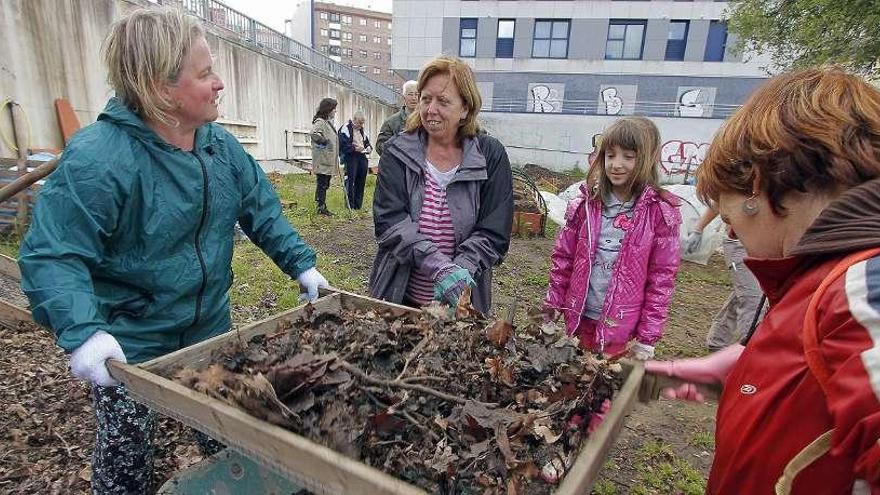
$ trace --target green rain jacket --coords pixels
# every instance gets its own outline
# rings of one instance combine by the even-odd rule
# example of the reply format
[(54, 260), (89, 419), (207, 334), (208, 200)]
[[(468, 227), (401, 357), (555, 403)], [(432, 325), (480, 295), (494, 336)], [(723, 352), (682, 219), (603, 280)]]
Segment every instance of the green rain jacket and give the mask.
[(304, 243), (282, 214), (278, 196), (259, 166), (230, 133), (212, 122), (197, 129), (194, 150), (187, 152), (165, 142), (120, 100), (112, 97), (96, 122), (79, 131), (65, 149), (60, 164), (40, 192), (31, 227), (20, 249), (22, 284), (36, 321), (54, 330), (60, 346), (70, 353), (98, 330), (106, 331), (118, 340), (129, 362), (137, 363), (174, 351), (231, 329), (228, 289), (232, 283), (233, 228), (237, 220), (249, 238), (292, 278), (315, 265), (315, 252)]

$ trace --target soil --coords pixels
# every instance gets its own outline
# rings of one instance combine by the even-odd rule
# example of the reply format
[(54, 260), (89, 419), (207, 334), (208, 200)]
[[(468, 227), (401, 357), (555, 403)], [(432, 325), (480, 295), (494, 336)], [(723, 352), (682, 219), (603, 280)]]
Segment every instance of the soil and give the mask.
[[(0, 416), (0, 493), (87, 493), (90, 474), (88, 461), (94, 437), (94, 425), (86, 387), (68, 376), (66, 358), (47, 331), (32, 324), (0, 325), (0, 339), (4, 352), (0, 359), (0, 400), (7, 414)], [(660, 401), (635, 408), (628, 420), (599, 478), (617, 486), (617, 493), (630, 493), (639, 482), (638, 459), (647, 441), (658, 440), (670, 445), (677, 456), (686, 460), (705, 476), (711, 463), (712, 448), (694, 440), (696, 436), (713, 431), (714, 404), (695, 405), (676, 402)], [(726, 270), (717, 255), (707, 267), (686, 263), (682, 264), (666, 333), (657, 350), (659, 358), (705, 354), (705, 334), (715, 313), (729, 292)], [(510, 251), (503, 265), (495, 270), (495, 313), (516, 300), (518, 309), (530, 302), (540, 301), (546, 289), (546, 276), (553, 238), (513, 239)], [(375, 250), (375, 242), (369, 218), (354, 220), (336, 220), (302, 234), (320, 253), (319, 266), (337, 262), (350, 265), (361, 284), (360, 293), (366, 294), (367, 279)], [(163, 421), (156, 436), (156, 462), (154, 478), (156, 488), (173, 474), (202, 459), (185, 429), (172, 421)], [(260, 307), (232, 308), (236, 324), (259, 319), (276, 312), (274, 295), (268, 294)], [(517, 310), (517, 322), (525, 317), (523, 309)], [(670, 493), (672, 488), (660, 489), (655, 493)]]
[(561, 173), (552, 171), (534, 164), (526, 164), (523, 169), (537, 185), (539, 189), (555, 193), (561, 192), (571, 185), (583, 179), (583, 173), (571, 174)]

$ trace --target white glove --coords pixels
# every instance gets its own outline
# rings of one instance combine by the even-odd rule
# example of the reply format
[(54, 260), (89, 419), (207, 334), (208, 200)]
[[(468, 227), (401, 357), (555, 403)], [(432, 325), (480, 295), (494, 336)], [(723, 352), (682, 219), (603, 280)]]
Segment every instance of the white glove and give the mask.
[(103, 331), (98, 331), (90, 337), (80, 346), (73, 351), (70, 361), (70, 368), (73, 376), (104, 387), (116, 386), (120, 383), (110, 375), (105, 363), (106, 359), (114, 359), (126, 363), (126, 359), (122, 349), (116, 339), (111, 335)]
[(654, 357), (654, 347), (649, 345), (643, 344), (638, 342), (634, 342), (629, 350), (635, 359), (641, 361), (645, 361), (650, 359)]
[(702, 238), (702, 231), (692, 231), (687, 238), (685, 242), (685, 254), (691, 254), (698, 250), (701, 244)]
[(303, 272), (297, 277), (297, 281), (299, 282), (304, 293), (300, 295), (301, 302), (305, 297), (308, 301), (313, 302), (318, 298), (318, 288), (329, 288), (330, 286), (326, 278), (313, 267)]

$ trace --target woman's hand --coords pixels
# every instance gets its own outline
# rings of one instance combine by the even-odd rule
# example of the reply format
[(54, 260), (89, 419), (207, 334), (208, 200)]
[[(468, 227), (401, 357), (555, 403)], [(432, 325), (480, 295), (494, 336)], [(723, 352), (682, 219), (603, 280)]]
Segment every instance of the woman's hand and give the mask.
[(103, 331), (98, 331), (90, 337), (79, 347), (74, 350), (71, 356), (70, 367), (72, 374), (76, 377), (102, 387), (118, 386), (119, 382), (110, 375), (105, 363), (109, 358), (125, 363), (126, 359), (121, 347), (113, 336)]
[(300, 300), (305, 296), (310, 302), (314, 302), (318, 297), (318, 288), (329, 288), (329, 284), (327, 280), (316, 268), (313, 267), (300, 274), (297, 278), (304, 292), (300, 295)]
[(705, 399), (697, 390), (696, 384), (702, 384), (723, 383), (745, 348), (739, 344), (735, 344), (702, 358), (695, 358), (667, 361), (646, 361), (645, 368), (648, 373), (679, 378), (687, 382), (676, 388), (667, 388), (662, 391), (663, 396), (672, 399), (681, 399), (701, 402)]
[(467, 287), (472, 287), (476, 285), (475, 281), (467, 270), (454, 264), (451, 269), (444, 270), (437, 279), (434, 285), (434, 299), (444, 302), (452, 307), (457, 305), (462, 294)]

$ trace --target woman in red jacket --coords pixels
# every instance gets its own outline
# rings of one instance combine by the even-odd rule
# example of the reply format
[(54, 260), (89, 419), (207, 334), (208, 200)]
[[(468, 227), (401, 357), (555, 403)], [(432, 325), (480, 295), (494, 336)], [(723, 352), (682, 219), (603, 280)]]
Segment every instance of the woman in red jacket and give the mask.
[[(715, 457), (706, 492), (714, 494), (798, 493), (803, 494), (880, 493), (880, 279), (880, 158), (880, 91), (863, 80), (837, 69), (813, 69), (779, 76), (764, 84), (718, 133), (698, 174), (698, 195), (718, 210), (748, 251), (747, 263), (770, 301), (770, 309), (746, 346), (735, 345), (703, 359), (648, 363), (648, 371), (676, 376), (693, 383), (719, 381), (724, 385), (717, 416)], [(665, 396), (700, 400), (696, 387), (691, 383), (665, 392)]]

